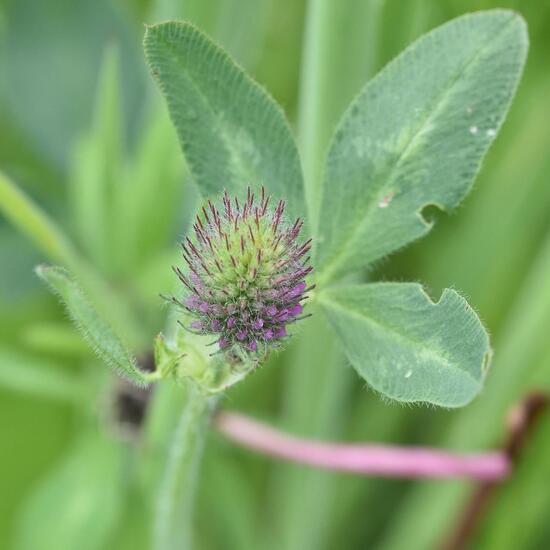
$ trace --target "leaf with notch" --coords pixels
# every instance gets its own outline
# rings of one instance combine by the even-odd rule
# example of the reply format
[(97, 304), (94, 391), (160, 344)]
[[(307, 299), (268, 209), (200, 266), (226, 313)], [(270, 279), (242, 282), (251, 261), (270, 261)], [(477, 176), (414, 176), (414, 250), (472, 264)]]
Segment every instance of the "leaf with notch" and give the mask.
[(345, 113), (333, 138), (327, 158), (318, 237), (317, 265), (325, 282), (375, 261), (427, 233), (432, 226), (422, 218), (421, 210), (430, 203), (444, 210), (455, 207), (469, 191), (483, 159), (503, 121), (519, 81), (527, 52), (528, 41), (524, 19), (511, 11), (493, 10), (463, 16), (440, 27), (420, 38), (371, 80)]
[(256, 187), (263, 185), (278, 198), (286, 199), (290, 213), (297, 216), (305, 213), (303, 182), (298, 152), (287, 123), (279, 107), (225, 52), (191, 24), (184, 22), (168, 22), (148, 27), (144, 39), (145, 52), (151, 71), (167, 102), (171, 118), (177, 130), (182, 149), (194, 180), (204, 196), (218, 195), (225, 189), (232, 193), (241, 193), (249, 185)]
[(36, 268), (36, 272), (40, 278), (44, 280), (65, 306), (69, 315), (86, 340), (96, 353), (105, 363), (119, 374), (138, 385), (143, 386), (149, 382), (148, 375), (140, 370), (134, 358), (92, 306), (77, 283), (73, 280), (65, 270), (59, 267), (42, 265)]
[(446, 289), (437, 303), (432, 302), (421, 286), (415, 283), (377, 283), (364, 285), (353, 285), (325, 290), (320, 295), (321, 304), (340, 339), (348, 359), (360, 375), (376, 390), (390, 398), (407, 402), (425, 402), (446, 407), (464, 406), (480, 392), (490, 362), (491, 354), (488, 335), (477, 316), (464, 299), (453, 290)]

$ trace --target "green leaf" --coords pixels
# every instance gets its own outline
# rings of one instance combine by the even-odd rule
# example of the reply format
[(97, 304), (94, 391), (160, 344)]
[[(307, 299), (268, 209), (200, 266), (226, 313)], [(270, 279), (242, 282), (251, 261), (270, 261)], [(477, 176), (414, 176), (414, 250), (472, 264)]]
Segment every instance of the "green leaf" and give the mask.
[(57, 466), (45, 479), (41, 481), (25, 503), (17, 525), (15, 550), (51, 549), (62, 550), (98, 550), (105, 548), (110, 536), (116, 527), (123, 503), (124, 487), (123, 451), (122, 447), (95, 434), (88, 434), (70, 452), (65, 461)]
[(0, 171), (0, 211), (23, 233), (45, 254), (53, 260), (66, 262), (71, 260), (74, 255), (73, 247), (66, 236), (54, 222), (17, 186)]
[(117, 220), (115, 205), (116, 192), (121, 184), (122, 174), (122, 120), (120, 96), (118, 51), (113, 47), (109, 47), (105, 52), (96, 93), (94, 113), (91, 130), (78, 144), (74, 156), (69, 188), (73, 221), (80, 241), (88, 256), (105, 271), (112, 271), (114, 263), (118, 257), (112, 249), (116, 243), (114, 236), (118, 236)]
[(241, 193), (249, 185), (256, 187), (263, 185), (278, 198), (286, 199), (291, 215), (304, 215), (305, 209), (302, 174), (297, 150), (284, 116), (276, 104), (225, 52), (189, 23), (169, 22), (147, 28), (144, 44), (147, 59), (152, 73), (165, 97), (172, 120), (176, 128), (184, 154), (194, 180), (203, 195), (218, 195), (224, 190)]
[(365, 285), (354, 285), (326, 290), (320, 296), (322, 306), (340, 338), (348, 359), (361, 376), (375, 389), (387, 397), (406, 402), (426, 402), (447, 407), (464, 406), (479, 393), (490, 362), (491, 352), (488, 336), (477, 316), (462, 297), (452, 290), (446, 289), (437, 303), (433, 303), (418, 283), (378, 283)]
[(318, 235), (317, 265), (325, 281), (359, 268), (397, 249), (427, 233), (433, 225), (422, 217), (422, 209), (431, 204), (445, 210), (456, 206), (469, 191), (483, 158), (501, 125), (517, 86), (526, 56), (528, 41), (524, 20), (511, 11), (494, 10), (464, 16), (445, 24), (419, 39), (370, 81), (344, 115), (336, 132), (328, 153)]
[(10, 390), (34, 395), (42, 398), (60, 400), (71, 402), (78, 402), (85, 394), (85, 388), (83, 384), (74, 374), (65, 372), (48, 361), (20, 351), (0, 346), (0, 386)]
[(47, 284), (65, 306), (69, 315), (92, 348), (101, 359), (110, 367), (131, 381), (139, 385), (146, 385), (149, 380), (148, 375), (139, 369), (134, 358), (92, 306), (78, 285), (63, 268), (38, 265), (36, 272)]
[[(123, 181), (117, 187), (117, 232), (121, 238), (117, 248), (117, 254), (124, 268), (132, 270), (139, 266), (143, 271), (143, 264), (148, 263), (169, 245), (173, 245), (177, 234), (176, 226), (180, 219), (183, 192), (185, 188), (184, 165), (175, 131), (165, 111), (155, 108), (144, 126), (136, 152)], [(130, 275), (135, 278), (135, 271)]]

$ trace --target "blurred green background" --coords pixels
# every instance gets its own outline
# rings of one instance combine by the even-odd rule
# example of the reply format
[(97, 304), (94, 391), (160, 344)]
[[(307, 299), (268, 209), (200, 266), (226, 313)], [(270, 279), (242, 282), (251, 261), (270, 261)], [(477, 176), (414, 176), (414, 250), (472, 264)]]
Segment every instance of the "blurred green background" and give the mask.
[[(223, 406), (244, 411), (304, 435), (439, 446), (460, 450), (491, 449), (504, 441), (506, 412), (528, 391), (550, 389), (550, 32), (550, 1), (427, 0), (0, 0), (0, 169), (40, 206), (71, 239), (71, 253), (57, 257), (25, 232), (24, 224), (0, 215), (0, 548), (30, 550), (147, 548), (147, 487), (156, 474), (141, 465), (144, 440), (161, 455), (170, 413), (159, 405), (141, 433), (121, 420), (115, 382), (84, 345), (59, 306), (34, 275), (33, 266), (44, 261), (75, 264), (88, 276), (88, 291), (103, 298), (103, 307), (137, 353), (146, 358), (153, 335), (163, 328), (166, 312), (158, 293), (172, 290), (171, 265), (197, 196), (187, 181), (185, 166), (159, 96), (148, 76), (141, 47), (143, 24), (176, 18), (190, 19), (221, 43), (281, 103), (301, 141), (306, 123), (316, 132), (312, 155), (319, 158), (342, 111), (367, 79), (420, 34), (465, 12), (496, 7), (516, 8), (528, 21), (531, 45), (527, 68), (509, 117), (467, 201), (449, 216), (429, 210), (439, 223), (428, 237), (376, 266), (368, 278), (421, 281), (437, 297), (444, 286), (459, 289), (477, 310), (492, 335), (496, 358), (483, 395), (462, 411), (447, 411), (383, 402), (346, 367), (311, 380), (297, 374), (304, 349), (288, 350), (228, 395)], [(213, 433), (209, 437), (198, 499), (197, 547), (203, 549), (435, 549), (452, 534), (473, 487), (469, 482), (384, 480), (316, 472), (270, 460), (236, 448)], [(511, 479), (498, 488), (470, 540), (471, 548), (549, 548), (550, 416), (542, 415)], [(168, 409), (179, 397), (152, 397)], [(140, 398), (129, 391), (125, 415)], [(314, 123), (305, 119), (313, 101)]]

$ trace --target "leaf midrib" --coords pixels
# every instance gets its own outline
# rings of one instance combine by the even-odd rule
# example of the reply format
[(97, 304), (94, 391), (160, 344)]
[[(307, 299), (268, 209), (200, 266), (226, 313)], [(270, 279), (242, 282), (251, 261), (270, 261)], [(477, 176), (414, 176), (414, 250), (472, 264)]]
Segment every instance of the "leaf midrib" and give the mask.
[[(419, 124), (401, 153), (391, 168), (387, 177), (380, 177), (380, 180), (386, 181), (388, 186), (395, 180), (397, 170), (408, 157), (410, 151), (416, 149), (418, 137), (422, 135), (425, 129), (437, 115), (445, 97), (450, 94), (459, 79), (468, 69), (485, 51), (507, 28), (514, 20), (511, 16), (487, 41), (482, 48), (478, 49), (461, 67), (453, 77), (449, 80), (449, 84), (437, 97), (433, 103), (436, 107), (427, 114)], [(362, 232), (365, 225), (372, 215), (376, 208), (376, 200), (373, 199), (367, 206), (364, 214), (359, 222), (349, 234), (339, 251), (325, 267), (321, 272), (319, 282), (329, 282), (340, 264), (342, 257), (346, 258), (349, 254), (349, 250)], [(420, 215), (421, 221), (424, 221)]]

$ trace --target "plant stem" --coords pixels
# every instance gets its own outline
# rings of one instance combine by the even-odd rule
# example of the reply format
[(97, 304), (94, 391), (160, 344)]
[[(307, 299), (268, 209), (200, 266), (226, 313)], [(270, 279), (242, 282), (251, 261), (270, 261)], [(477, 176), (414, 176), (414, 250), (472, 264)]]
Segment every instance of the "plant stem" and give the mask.
[(450, 453), (436, 449), (417, 447), (394, 447), (386, 445), (340, 444), (309, 440), (292, 436), (240, 414), (222, 411), (217, 417), (216, 426), (226, 437), (243, 445), (274, 457), (331, 470), (389, 477), (414, 478), (463, 478), (486, 481), (502, 480), (510, 473), (510, 463), (505, 452), (473, 453)]
[(188, 385), (187, 398), (172, 437), (164, 472), (160, 484), (155, 514), (154, 537), (154, 550), (188, 549), (192, 548), (192, 514), (195, 489), (208, 421), (217, 398), (206, 395), (193, 385)]

